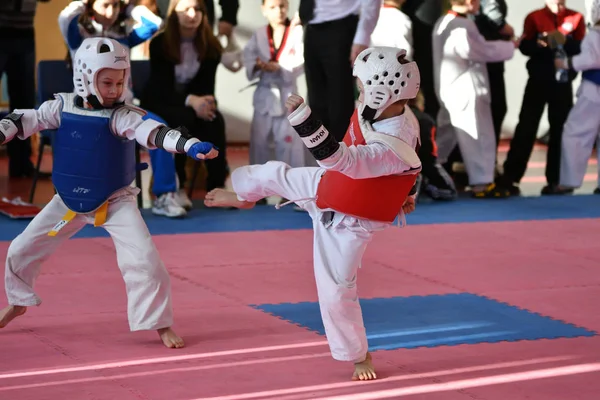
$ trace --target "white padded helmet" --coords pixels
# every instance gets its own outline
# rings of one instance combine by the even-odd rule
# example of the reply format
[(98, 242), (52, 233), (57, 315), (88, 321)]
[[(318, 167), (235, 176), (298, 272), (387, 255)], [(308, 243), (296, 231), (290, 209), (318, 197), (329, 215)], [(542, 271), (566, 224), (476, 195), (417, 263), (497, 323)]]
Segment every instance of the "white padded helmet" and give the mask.
[(600, 19), (600, 0), (586, 0), (585, 3), (585, 7), (587, 12), (587, 16), (588, 22), (592, 26), (596, 25)]
[[(74, 74), (73, 79), (76, 94), (86, 99), (93, 101), (92, 95), (102, 105), (103, 100), (96, 88), (96, 80), (98, 72), (103, 69), (108, 68), (120, 70), (125, 70), (124, 82), (126, 86), (129, 81), (130, 71), (129, 51), (122, 45), (115, 40), (103, 37), (86, 38), (80, 46), (74, 56), (73, 69)], [(118, 102), (123, 102), (126, 95), (126, 89), (118, 100)]]
[(366, 49), (359, 54), (354, 63), (353, 75), (362, 81), (364, 92), (364, 99), (358, 110), (365, 120), (372, 120), (380, 116), (383, 111), (390, 105), (400, 100), (415, 98), (419, 92), (420, 84), (420, 73), (416, 62), (405, 62), (406, 50), (392, 47), (372, 47)]

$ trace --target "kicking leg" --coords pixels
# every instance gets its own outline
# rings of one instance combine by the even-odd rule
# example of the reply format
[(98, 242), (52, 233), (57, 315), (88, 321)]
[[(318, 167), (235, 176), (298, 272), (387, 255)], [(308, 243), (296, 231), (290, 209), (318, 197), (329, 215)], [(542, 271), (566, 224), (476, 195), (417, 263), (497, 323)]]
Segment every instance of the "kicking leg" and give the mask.
[(317, 211), (314, 201), (306, 201), (315, 197), (319, 180), (323, 172), (321, 168), (312, 167), (300, 168), (292, 168), (283, 162), (271, 161), (261, 165), (253, 165), (240, 167), (234, 171), (231, 176), (233, 188), (233, 193), (221, 190), (215, 190), (207, 194), (205, 204), (210, 207), (226, 207), (251, 208), (256, 201), (271, 196), (279, 196), (296, 202), (308, 211)]
[(241, 209), (249, 209), (255, 206), (256, 202), (251, 202), (240, 200), (235, 192), (226, 189), (216, 188), (206, 194), (205, 198), (204, 203), (207, 207), (233, 207)]
[(134, 195), (125, 195), (114, 200), (109, 206), (108, 217), (104, 227), (112, 238), (116, 249), (118, 265), (121, 271), (126, 287), (128, 302), (128, 318), (131, 331), (146, 330), (156, 330), (165, 346), (171, 348), (179, 348), (184, 347), (184, 341), (172, 331), (173, 313), (171, 299), (170, 277), (160, 257), (150, 234), (137, 206)]
[(314, 270), (322, 319), (333, 358), (340, 361), (349, 361), (355, 364), (352, 380), (368, 380), (377, 379), (368, 349), (367, 338), (357, 291), (357, 273), (365, 250), (373, 234), (364, 230), (358, 226), (345, 227), (343, 222), (337, 226), (326, 227), (323, 223), (315, 221), (314, 254)]
[(47, 235), (63, 218), (68, 210), (57, 194), (53, 198), (31, 222), (20, 235), (13, 240), (8, 250), (5, 269), (5, 291), (7, 295), (9, 305), (0, 311), (0, 328), (4, 327), (15, 318), (25, 313), (27, 307), (41, 305), (41, 300), (37, 295), (33, 288), (43, 263), (62, 243), (80, 230), (85, 224), (85, 219), (80, 216), (76, 216), (59, 230), (55, 237)]

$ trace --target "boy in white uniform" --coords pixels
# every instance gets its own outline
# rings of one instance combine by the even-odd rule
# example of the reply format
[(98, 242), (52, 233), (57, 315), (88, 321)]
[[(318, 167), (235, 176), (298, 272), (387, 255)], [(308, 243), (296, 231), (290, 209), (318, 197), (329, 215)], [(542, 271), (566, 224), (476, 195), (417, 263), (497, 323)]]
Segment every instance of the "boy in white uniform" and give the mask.
[(437, 117), (437, 140), (440, 163), (445, 163), (456, 145), (459, 145), (474, 198), (509, 197), (509, 191), (495, 186), (494, 180), (496, 161), (496, 143), (490, 101), (489, 81), (486, 63), (511, 59), (519, 41), (488, 41), (480, 34), (476, 25), (468, 16), (479, 12), (479, 0), (450, 0), (452, 7), (448, 14), (439, 19), (434, 27), (433, 46), (434, 73), (436, 94), (440, 103), (440, 110)]
[[(563, 129), (561, 158), (559, 194), (570, 193), (581, 186), (586, 172), (588, 163), (594, 144), (600, 137), (600, 75), (600, 0), (586, 0), (586, 6), (591, 27), (581, 43), (581, 52), (566, 61), (557, 58), (555, 62), (556, 68), (569, 69), (582, 72), (582, 80), (579, 88), (577, 101), (571, 110)], [(598, 186), (593, 193), (600, 194), (600, 162), (599, 165)], [(600, 145), (598, 149), (600, 159)]]
[(259, 79), (253, 98), (254, 113), (251, 126), (250, 139), (250, 164), (260, 164), (272, 160), (269, 138), (272, 135), (275, 146), (275, 160), (284, 162), (294, 167), (304, 166), (304, 146), (288, 122), (285, 113), (285, 100), (293, 93), (297, 92), (297, 77), (303, 73), (303, 26), (291, 27), (288, 17), (288, 9), (289, 5), (287, 0), (262, 0), (262, 11), (269, 24), (256, 30), (244, 49), (243, 53), (247, 76), (249, 80)]
[(377, 47), (381, 46), (390, 47), (395, 47), (405, 49), (407, 53), (406, 59), (413, 60), (413, 51), (412, 22), (408, 16), (400, 10), (406, 0), (384, 0), (375, 28), (371, 36), (371, 46)]
[(58, 129), (53, 141), (54, 159), (52, 177), (57, 193), (20, 235), (13, 240), (8, 250), (5, 272), (5, 288), (9, 305), (0, 311), (0, 328), (5, 327), (10, 321), (26, 312), (27, 307), (40, 305), (41, 301), (33, 287), (43, 262), (65, 241), (77, 233), (87, 224), (104, 227), (113, 239), (117, 254), (117, 261), (125, 282), (128, 300), (128, 317), (131, 330), (157, 330), (164, 345), (171, 348), (184, 347), (184, 342), (171, 328), (173, 321), (169, 275), (158, 253), (136, 203), (136, 196), (140, 189), (130, 187), (136, 172), (135, 141), (148, 148), (162, 148), (170, 152), (186, 153), (196, 160), (215, 158), (218, 153), (212, 144), (192, 137), (183, 130), (169, 128), (152, 119), (142, 120), (145, 112), (138, 108), (124, 104), (125, 86), (130, 74), (129, 51), (115, 40), (104, 38), (89, 38), (84, 40), (76, 53), (73, 65), (75, 93), (59, 93), (54, 100), (45, 101), (37, 110), (15, 110), (0, 122), (0, 145), (15, 138), (24, 139), (41, 130)]
[(207, 194), (205, 204), (210, 207), (224, 207), (251, 208), (260, 199), (275, 195), (290, 199), (305, 209), (313, 219), (314, 237), (314, 270), (322, 318), (333, 359), (354, 363), (353, 380), (368, 380), (377, 378), (368, 349), (366, 333), (357, 294), (356, 277), (364, 252), (374, 233), (392, 224), (397, 216), (414, 210), (415, 179), (422, 167), (415, 150), (419, 140), (419, 125), (414, 115), (406, 105), (407, 101), (417, 95), (420, 84), (420, 75), (416, 64), (405, 60), (406, 51), (400, 49), (383, 47), (365, 49), (355, 60), (354, 71), (360, 91), (359, 106), (354, 114), (343, 142), (337, 142), (300, 96), (292, 95), (285, 104), (291, 113), (288, 119), (321, 167), (292, 168), (283, 162), (272, 161), (262, 165), (252, 165), (239, 168), (232, 173), (233, 192), (217, 189)]

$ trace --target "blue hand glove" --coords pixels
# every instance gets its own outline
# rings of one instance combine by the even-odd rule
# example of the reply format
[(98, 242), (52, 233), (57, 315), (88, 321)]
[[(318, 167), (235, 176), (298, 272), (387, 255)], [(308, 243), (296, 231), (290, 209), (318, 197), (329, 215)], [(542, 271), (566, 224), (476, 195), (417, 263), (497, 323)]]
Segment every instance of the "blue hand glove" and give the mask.
[(196, 160), (202, 160), (199, 158), (197, 158), (197, 154), (208, 154), (213, 148), (217, 150), (219, 149), (211, 143), (209, 142), (200, 142), (192, 145), (187, 152), (187, 155)]

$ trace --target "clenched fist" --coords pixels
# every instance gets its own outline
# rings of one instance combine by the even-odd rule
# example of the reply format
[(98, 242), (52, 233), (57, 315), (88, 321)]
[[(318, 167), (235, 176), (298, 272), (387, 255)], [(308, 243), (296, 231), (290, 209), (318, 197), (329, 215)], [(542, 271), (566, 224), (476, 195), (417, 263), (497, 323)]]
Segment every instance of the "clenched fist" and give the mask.
[(285, 103), (285, 105), (289, 113), (293, 112), (304, 103), (304, 99), (300, 96), (295, 94), (291, 94), (287, 99)]

